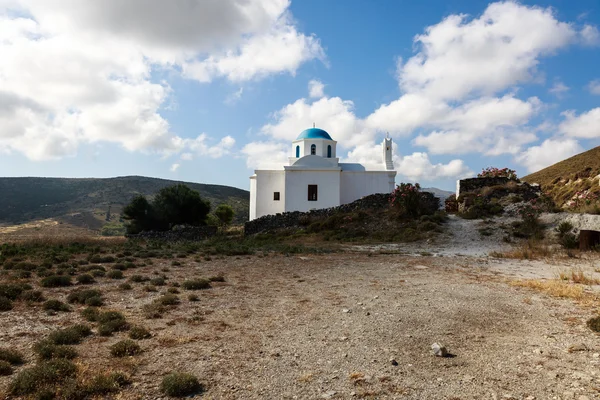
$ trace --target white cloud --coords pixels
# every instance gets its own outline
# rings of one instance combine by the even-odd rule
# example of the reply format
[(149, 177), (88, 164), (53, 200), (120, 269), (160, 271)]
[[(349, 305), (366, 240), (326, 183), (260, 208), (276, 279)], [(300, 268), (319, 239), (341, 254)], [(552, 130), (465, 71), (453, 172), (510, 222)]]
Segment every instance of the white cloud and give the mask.
[(324, 84), (321, 82), (317, 80), (310, 80), (309, 83), (309, 96), (312, 98), (319, 98), (324, 97)]
[(170, 170), (171, 172), (175, 172), (179, 169), (180, 165), (181, 164), (175, 163), (171, 165)]
[(567, 111), (563, 113), (565, 120), (559, 126), (559, 131), (568, 136), (579, 138), (600, 138), (600, 106), (583, 113), (578, 116), (574, 111)]
[(600, 79), (599, 79), (591, 81), (588, 85), (588, 90), (589, 90), (591, 94), (598, 95), (600, 95)]
[(287, 144), (278, 142), (267, 141), (265, 142), (253, 142), (249, 143), (242, 148), (241, 153), (245, 155), (248, 168), (265, 169), (280, 169), (286, 162), (291, 151), (291, 144)]
[[(108, 0), (100, 2), (83, 2), (76, 0), (2, 0), (0, 5), (0, 122), (3, 128), (0, 134), (0, 152), (19, 152), (33, 160), (55, 159), (75, 155), (79, 146), (85, 143), (108, 142), (118, 144), (128, 150), (171, 154), (183, 151), (186, 145), (195, 143), (175, 134), (160, 113), (161, 107), (171, 104), (172, 89), (167, 82), (152, 82), (152, 69), (165, 68), (185, 73), (193, 66), (204, 66), (207, 76), (196, 76), (204, 81), (223, 76), (236, 82), (279, 73), (294, 73), (302, 62), (315, 58), (325, 59), (318, 38), (298, 32), (289, 11), (290, 0), (175, 0), (166, 2), (161, 0)], [(227, 143), (223, 143), (206, 154), (215, 158), (225, 153)]]
[(437, 163), (433, 164), (429, 159), (427, 153), (417, 152), (401, 158), (396, 164), (398, 174), (404, 176), (413, 181), (431, 181), (446, 178), (462, 178), (473, 175), (473, 172), (466, 166), (462, 160), (458, 159), (452, 160), (446, 164)]
[(552, 94), (560, 98), (563, 97), (564, 94), (570, 90), (570, 88), (564, 84), (564, 83), (559, 80), (556, 80), (553, 85), (548, 91)]
[(586, 24), (580, 33), (583, 44), (590, 46), (595, 46), (600, 45), (600, 33), (597, 27), (590, 25)]
[(567, 139), (548, 139), (538, 146), (532, 146), (517, 156), (516, 161), (525, 166), (529, 172), (535, 172), (583, 151), (583, 149), (575, 139), (565, 138)]
[(193, 160), (193, 154), (191, 153), (182, 153), (180, 159), (183, 161), (189, 161)]
[(238, 90), (232, 93), (225, 99), (224, 103), (228, 105), (232, 105), (236, 104), (239, 100), (241, 100), (243, 92), (243, 87), (240, 87)]
[(186, 148), (188, 148), (197, 155), (204, 156), (208, 156), (212, 158), (219, 158), (232, 153), (231, 150), (236, 142), (234, 138), (230, 136), (225, 136), (215, 145), (211, 146), (206, 143), (209, 139), (208, 134), (202, 133), (194, 139), (185, 139), (184, 142)]

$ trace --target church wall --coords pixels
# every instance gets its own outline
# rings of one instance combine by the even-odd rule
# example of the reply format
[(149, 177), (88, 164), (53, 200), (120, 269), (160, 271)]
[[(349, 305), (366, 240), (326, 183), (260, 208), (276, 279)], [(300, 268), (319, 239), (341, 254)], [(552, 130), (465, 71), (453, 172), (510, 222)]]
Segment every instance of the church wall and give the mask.
[[(255, 212), (253, 217), (251, 208), (251, 212), (250, 219), (258, 218), (265, 215), (280, 213), (285, 212), (285, 201), (286, 197), (285, 188), (285, 172), (282, 170), (264, 170), (260, 171), (256, 171), (255, 206), (254, 205)], [(280, 200), (278, 201), (274, 200), (274, 192), (280, 192)], [(252, 200), (252, 185), (251, 183), (251, 202)]]
[(257, 183), (256, 179), (256, 175), (255, 175), (250, 178), (250, 203), (249, 220), (253, 220), (253, 219), (257, 218), (256, 213), (256, 196), (257, 194), (256, 189)]
[(396, 171), (379, 171), (375, 172), (363, 171), (341, 171), (340, 196), (341, 204), (349, 203), (368, 195), (379, 193), (391, 193), (394, 188)]
[[(313, 209), (328, 208), (340, 205), (340, 170), (331, 171), (323, 170), (304, 170), (299, 171), (287, 170), (285, 176), (286, 198), (285, 211), (308, 211)], [(317, 201), (308, 201), (308, 185), (318, 185), (318, 190)]]

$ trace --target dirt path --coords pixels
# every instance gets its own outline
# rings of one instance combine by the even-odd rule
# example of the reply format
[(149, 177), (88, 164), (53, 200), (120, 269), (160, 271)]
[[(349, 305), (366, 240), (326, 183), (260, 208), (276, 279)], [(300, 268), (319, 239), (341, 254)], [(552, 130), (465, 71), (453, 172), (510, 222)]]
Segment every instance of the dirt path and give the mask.
[[(174, 369), (196, 374), (206, 386), (205, 399), (347, 399), (362, 398), (385, 399), (597, 399), (600, 385), (600, 342), (584, 325), (593, 310), (580, 308), (568, 300), (557, 300), (528, 290), (511, 287), (482, 259), (474, 257), (441, 257), (347, 253), (324, 255), (221, 258), (197, 263), (187, 260), (182, 267), (168, 267), (169, 283), (193, 276), (210, 276), (221, 272), (228, 281), (200, 293), (200, 302), (187, 302), (187, 292), (181, 293), (182, 303), (162, 319), (145, 320), (140, 309), (160, 294), (144, 292), (138, 283), (129, 293), (117, 290), (115, 281), (107, 280), (96, 286), (105, 293), (108, 308), (122, 311), (130, 322), (150, 328), (154, 338), (142, 341), (143, 355), (117, 361), (108, 355), (108, 346), (126, 336), (122, 333), (110, 338), (93, 337), (78, 347), (81, 365), (93, 365), (95, 370), (120, 369), (130, 373), (134, 384), (118, 398), (161, 399), (158, 387), (162, 376)], [(20, 305), (12, 311), (0, 313), (0, 342), (19, 346), (32, 362), (31, 344), (55, 327), (81, 321), (78, 312), (40, 318), (41, 311)], [(455, 358), (433, 357), (429, 346), (436, 341), (446, 345)], [(127, 274), (161, 274), (165, 264), (157, 263)], [(53, 297), (64, 298), (69, 290), (52, 289)], [(10, 380), (0, 377), (0, 394)], [(587, 350), (569, 353), (572, 344)]]

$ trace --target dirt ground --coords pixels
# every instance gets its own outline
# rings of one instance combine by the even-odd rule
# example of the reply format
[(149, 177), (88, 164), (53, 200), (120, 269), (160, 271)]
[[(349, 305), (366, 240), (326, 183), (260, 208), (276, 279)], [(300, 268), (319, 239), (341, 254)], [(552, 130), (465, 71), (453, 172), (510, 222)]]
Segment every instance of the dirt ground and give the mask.
[[(101, 278), (93, 288), (103, 290), (107, 308), (123, 312), (130, 323), (147, 327), (154, 337), (141, 341), (143, 354), (125, 359), (110, 358), (108, 346), (127, 337), (125, 332), (107, 338), (94, 335), (76, 347), (81, 356), (75, 360), (83, 371), (121, 370), (131, 375), (133, 384), (114, 397), (121, 399), (165, 399), (158, 387), (163, 376), (173, 370), (196, 374), (207, 390), (197, 398), (216, 399), (494, 399), (600, 399), (600, 341), (584, 324), (596, 309), (507, 284), (507, 279), (518, 277), (520, 264), (529, 277), (551, 277), (557, 269), (577, 266), (583, 262), (526, 262), (454, 255), (420, 256), (417, 245), (410, 254), (372, 254), (358, 246), (342, 253), (318, 255), (280, 255), (219, 257), (199, 262), (183, 258), (181, 266), (171, 266), (169, 261), (156, 261), (153, 265), (125, 271), (125, 276), (167, 274), (169, 284), (189, 278), (222, 274), (227, 282), (214, 284), (212, 289), (194, 292), (200, 296), (199, 302), (188, 302), (188, 292), (180, 288), (182, 303), (159, 319), (144, 319), (141, 308), (166, 292), (166, 285), (154, 293), (143, 291), (140, 282), (129, 292), (116, 288), (124, 281)], [(16, 303), (12, 311), (0, 313), (0, 343), (23, 350), (31, 366), (35, 358), (31, 345), (53, 329), (83, 322), (77, 306), (73, 312), (49, 316), (38, 308)], [(446, 346), (452, 357), (434, 357), (430, 346), (436, 341)], [(64, 300), (71, 289), (45, 289), (46, 297)], [(11, 378), (0, 376), (0, 393), (6, 390)], [(595, 261), (586, 260), (585, 265), (593, 275)]]

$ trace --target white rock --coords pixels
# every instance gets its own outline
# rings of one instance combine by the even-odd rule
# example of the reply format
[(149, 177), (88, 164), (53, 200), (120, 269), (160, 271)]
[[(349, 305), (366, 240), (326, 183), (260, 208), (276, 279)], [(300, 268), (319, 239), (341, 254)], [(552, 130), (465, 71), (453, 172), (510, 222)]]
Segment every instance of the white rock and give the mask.
[(349, 313), (352, 311), (349, 309), (343, 309), (342, 312), (345, 313)]
[(438, 343), (433, 343), (431, 347), (432, 350), (434, 355), (438, 357), (446, 357), (448, 353), (447, 354), (447, 349), (442, 345)]

